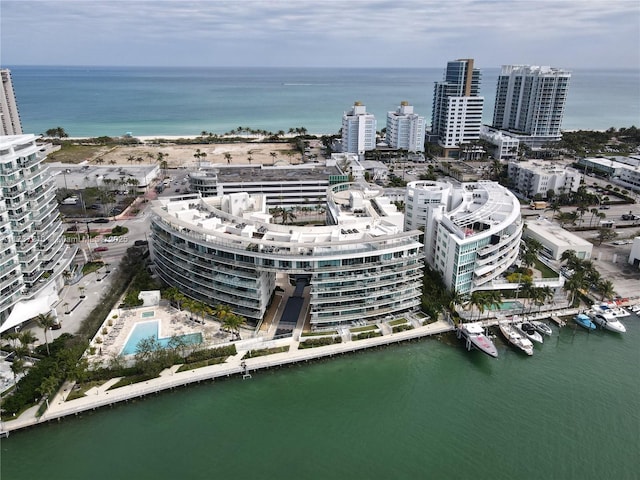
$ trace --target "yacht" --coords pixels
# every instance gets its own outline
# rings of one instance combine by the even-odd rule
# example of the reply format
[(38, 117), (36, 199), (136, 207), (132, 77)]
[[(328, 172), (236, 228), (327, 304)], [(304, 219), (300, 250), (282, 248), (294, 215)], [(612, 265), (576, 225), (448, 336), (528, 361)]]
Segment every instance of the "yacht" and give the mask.
[(530, 322), (523, 322), (521, 323), (516, 323), (515, 326), (516, 329), (527, 338), (533, 342), (543, 344), (543, 337), (535, 328)]
[(607, 318), (612, 317), (617, 318), (621, 318), (630, 316), (630, 313), (624, 308), (619, 306), (614, 303), (603, 303), (597, 304), (597, 303), (592, 305), (592, 310), (596, 313), (600, 313)]
[(474, 323), (464, 323), (460, 325), (459, 332), (466, 340), (466, 344), (468, 351), (473, 347), (494, 358), (498, 356), (498, 351), (491, 339), (485, 334), (481, 323), (476, 322)]
[(618, 333), (626, 333), (626, 328), (617, 318), (605, 317), (603, 314), (592, 311), (588, 313), (590, 319), (596, 324), (605, 329)]
[(521, 350), (529, 356), (533, 355), (533, 345), (531, 341), (523, 335), (519, 333), (517, 329), (512, 325), (508, 323), (500, 323), (499, 326), (500, 331), (509, 342), (510, 343)]
[(551, 336), (553, 332), (550, 326), (545, 323), (541, 321), (532, 321), (530, 322), (536, 330), (540, 333), (544, 335)]

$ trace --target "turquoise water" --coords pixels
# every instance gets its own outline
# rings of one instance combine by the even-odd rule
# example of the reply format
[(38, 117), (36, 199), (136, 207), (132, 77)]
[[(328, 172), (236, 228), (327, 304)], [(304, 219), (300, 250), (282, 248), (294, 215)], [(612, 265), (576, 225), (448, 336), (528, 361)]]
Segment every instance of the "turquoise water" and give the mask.
[(142, 318), (150, 318), (155, 316), (155, 312), (153, 311), (146, 311), (148, 312), (143, 312), (141, 315)]
[(209, 479), (213, 478), (318, 479), (562, 479), (638, 479), (637, 461), (640, 444), (640, 353), (637, 347), (640, 334), (640, 319), (626, 319), (627, 335), (615, 335), (602, 330), (590, 333), (572, 324), (537, 347), (533, 357), (522, 356), (497, 337), (498, 359), (492, 359), (478, 352), (466, 352), (462, 343), (450, 335), (283, 369), (254, 372), (251, 381), (237, 377), (161, 394), (110, 409), (101, 410), (11, 435), (2, 442), (2, 477), (13, 480), (46, 478), (63, 479)]
[[(157, 321), (149, 321), (147, 322), (140, 322), (135, 325), (127, 340), (127, 341), (121, 352), (122, 355), (132, 355), (136, 353), (136, 349), (139, 342), (144, 339), (152, 337), (157, 339), (159, 343), (162, 347), (166, 347), (171, 339), (170, 337), (158, 338), (159, 322)], [(177, 337), (189, 344), (195, 344), (202, 343), (202, 335), (199, 333), (185, 334)]]
[(498, 310), (503, 311), (510, 310), (514, 310), (523, 308), (524, 305), (521, 302), (517, 301), (505, 301), (507, 302), (503, 302), (498, 306), (490, 306), (491, 311), (492, 310)]
[[(126, 131), (138, 135), (196, 135), (202, 131), (223, 133), (241, 126), (274, 131), (304, 126), (312, 133), (336, 133), (341, 127), (341, 116), (358, 99), (378, 118), (378, 130), (384, 126), (387, 111), (395, 109), (401, 101), (408, 100), (430, 125), (434, 81), (442, 80), (445, 64), (432, 68), (411, 69), (279, 68), (198, 68), (10, 66), (24, 131), (28, 133), (41, 133), (52, 127), (61, 126), (72, 136), (123, 135)], [(639, 70), (612, 70), (574, 69), (567, 101), (563, 129), (600, 129), (638, 125), (640, 118)], [(485, 97), (483, 121), (490, 124), (492, 118), (498, 69), (481, 66), (482, 72), (481, 94)]]

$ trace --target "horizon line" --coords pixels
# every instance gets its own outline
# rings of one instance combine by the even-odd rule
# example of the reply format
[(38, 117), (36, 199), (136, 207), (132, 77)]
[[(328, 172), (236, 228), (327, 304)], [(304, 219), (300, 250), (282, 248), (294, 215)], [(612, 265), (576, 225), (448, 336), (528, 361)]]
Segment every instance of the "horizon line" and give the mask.
[[(254, 69), (335, 69), (353, 70), (364, 69), (410, 70), (433, 69), (445, 69), (447, 64), (436, 66), (290, 66), (280, 65), (276, 66), (254, 65), (142, 65), (130, 65), (72, 64), (33, 64), (29, 63), (21, 64), (5, 64), (4, 66), (0, 63), (0, 68), (21, 67), (51, 67), (74, 68), (171, 68), (208, 69), (212, 68), (231, 69), (237, 68)], [(604, 67), (572, 67), (566, 66), (560, 67), (552, 65), (541, 65), (530, 63), (503, 63), (505, 64), (480, 67), (475, 67), (481, 70), (484, 69), (499, 69), (503, 66), (510, 65), (549, 66), (556, 68), (584, 70), (640, 70), (640, 65), (636, 66)]]

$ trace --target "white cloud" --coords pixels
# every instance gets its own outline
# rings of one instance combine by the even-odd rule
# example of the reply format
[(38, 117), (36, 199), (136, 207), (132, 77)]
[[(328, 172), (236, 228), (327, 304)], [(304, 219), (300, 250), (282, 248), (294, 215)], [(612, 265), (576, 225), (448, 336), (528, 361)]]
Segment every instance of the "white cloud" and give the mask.
[[(195, 1), (146, 0), (132, 1), (117, 0), (103, 1), (73, 0), (62, 1), (2, 0), (2, 63), (45, 63), (98, 58), (109, 64), (119, 60), (128, 64), (162, 60), (163, 52), (171, 52), (177, 58), (164, 58), (164, 64), (195, 64), (200, 49), (215, 53), (217, 64), (236, 64), (240, 53), (249, 64), (302, 64), (312, 55), (316, 61), (340, 63), (341, 57), (356, 58), (365, 65), (384, 57), (385, 61), (403, 60), (392, 66), (431, 66), (460, 54), (481, 58), (495, 66), (508, 60), (503, 57), (519, 50), (548, 56), (575, 67), (574, 58), (587, 59), (585, 38), (598, 39), (599, 51), (616, 50), (625, 44), (626, 54), (616, 51), (615, 61), (638, 62), (640, 3), (634, 0), (536, 0), (474, 0), (422, 1), (418, 0), (338, 1), (233, 0)], [(608, 65), (612, 59), (604, 55), (589, 61)], [(29, 26), (29, 41), (25, 42), (25, 25)], [(52, 51), (52, 45), (59, 45), (61, 49)], [(266, 60), (263, 51), (272, 52)], [(251, 55), (252, 49), (261, 55)]]

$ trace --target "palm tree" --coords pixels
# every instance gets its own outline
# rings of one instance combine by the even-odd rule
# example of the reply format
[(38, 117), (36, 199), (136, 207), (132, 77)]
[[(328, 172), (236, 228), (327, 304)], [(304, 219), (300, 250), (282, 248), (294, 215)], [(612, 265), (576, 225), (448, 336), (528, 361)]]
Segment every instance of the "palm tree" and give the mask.
[(224, 317), (224, 320), (222, 321), (223, 327), (236, 334), (236, 338), (239, 338), (239, 327), (245, 322), (245, 318), (239, 315), (231, 313)]
[(213, 313), (216, 317), (220, 321), (224, 324), (225, 320), (228, 316), (232, 315), (232, 310), (230, 306), (225, 304), (216, 304), (214, 308), (213, 309)]
[(282, 219), (282, 224), (284, 224), (289, 223), (297, 218), (297, 217), (293, 210), (291, 209), (282, 209), (281, 215)]
[(271, 156), (273, 160), (273, 164), (275, 165), (275, 163), (277, 156), (276, 152), (270, 152), (270, 156)]
[(47, 409), (49, 406), (49, 399), (56, 393), (57, 389), (60, 384), (60, 379), (53, 375), (51, 375), (43, 380), (41, 384), (36, 390), (39, 393), (45, 398), (47, 405)]
[(15, 385), (16, 383), (16, 388), (19, 388), (17, 382), (17, 376), (24, 372), (25, 370), (25, 361), (21, 358), (14, 358), (14, 359), (10, 367), (11, 370), (13, 374), (14, 380)]
[(615, 295), (615, 291), (614, 286), (612, 281), (608, 280), (601, 280), (598, 284), (597, 288), (601, 295), (602, 295), (601, 300), (603, 301), (605, 298), (610, 299)]
[(478, 319), (482, 313), (484, 313), (486, 302), (486, 297), (485, 292), (479, 291), (473, 291), (470, 297), (469, 303), (472, 307), (476, 307), (479, 312)]
[(557, 202), (550, 205), (549, 210), (553, 212), (552, 216), (552, 220), (554, 220), (556, 218), (556, 214), (560, 213), (561, 212), (561, 208), (559, 204)]
[(250, 154), (247, 158), (248, 164), (249, 162), (250, 166), (253, 160), (252, 156)]
[(224, 157), (227, 162), (227, 164), (230, 164), (232, 159), (232, 157), (231, 153), (227, 152), (225, 152), (224, 155)]
[(43, 328), (46, 347), (48, 356), (50, 354), (49, 346), (48, 343), (47, 332), (53, 325), (54, 327), (55, 321), (53, 315), (49, 312), (45, 314), (40, 314), (36, 317), (36, 321), (39, 326)]
[(27, 348), (27, 352), (28, 351), (32, 350), (28, 347), (32, 344), (35, 343), (37, 339), (35, 335), (31, 331), (27, 330), (26, 330), (19, 333), (18, 338), (21, 344), (25, 346)]
[(274, 220), (278, 218), (283, 216), (284, 209), (280, 207), (275, 207), (271, 209), (270, 208), (269, 213), (273, 216)]

